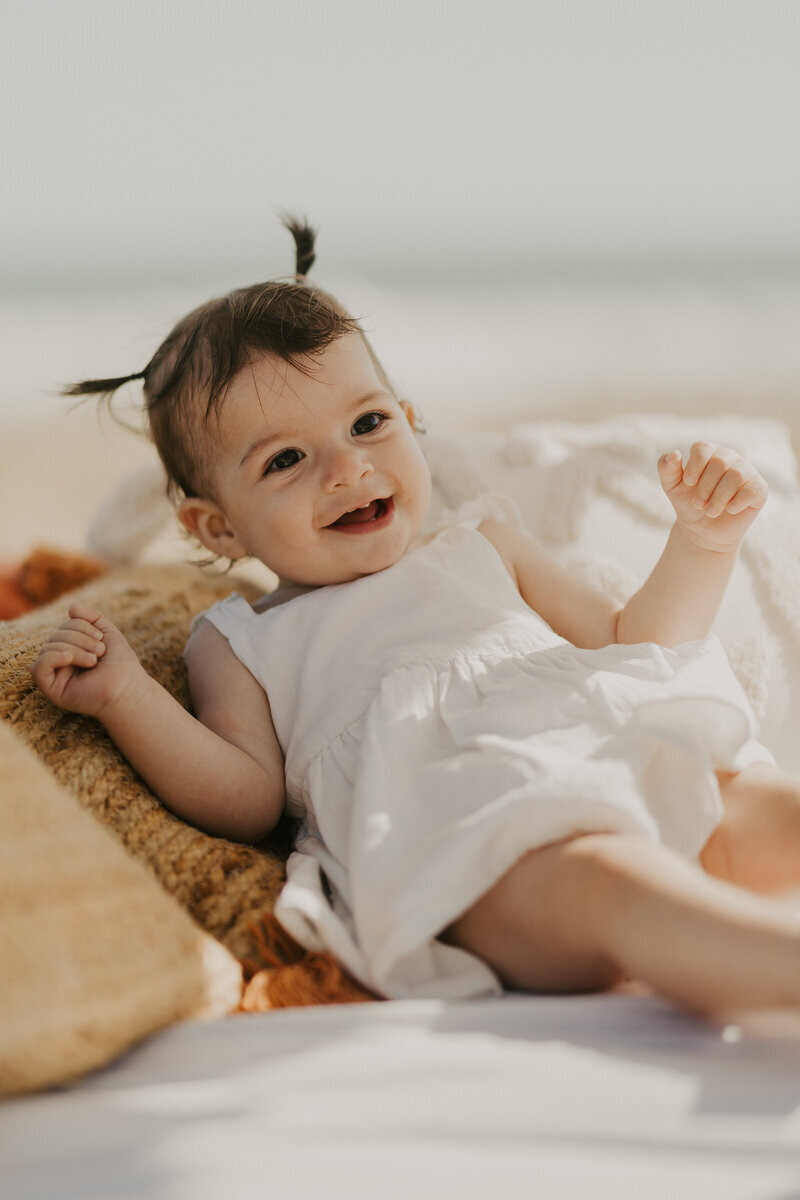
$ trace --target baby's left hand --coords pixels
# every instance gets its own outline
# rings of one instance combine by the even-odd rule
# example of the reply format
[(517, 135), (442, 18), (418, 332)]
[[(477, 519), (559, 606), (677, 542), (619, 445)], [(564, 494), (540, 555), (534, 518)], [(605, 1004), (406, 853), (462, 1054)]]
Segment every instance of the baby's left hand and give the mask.
[(661, 483), (676, 512), (677, 521), (686, 536), (701, 548), (721, 552), (737, 550), (747, 530), (766, 501), (768, 493), (767, 484), (754, 466), (732, 449), (698, 441), (690, 449), (685, 465), (678, 450), (669, 452), (658, 460), (658, 469)]

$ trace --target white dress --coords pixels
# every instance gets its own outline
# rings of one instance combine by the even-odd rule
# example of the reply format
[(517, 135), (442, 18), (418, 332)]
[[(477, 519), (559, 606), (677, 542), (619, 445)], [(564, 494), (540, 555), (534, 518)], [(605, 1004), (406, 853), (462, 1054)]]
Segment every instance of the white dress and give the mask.
[(774, 761), (753, 739), (753, 713), (716, 637), (668, 649), (652, 644), (614, 645), (598, 650), (577, 649), (556, 635), (523, 601), (496, 551), (476, 527), (487, 512), (504, 515), (497, 499), (485, 497), (459, 511), (452, 523), (390, 568), (350, 583), (316, 589), (258, 614), (239, 596), (230, 597), (205, 613), (268, 694), (277, 736), (284, 753), (290, 810), (303, 816), (303, 827), (275, 913), (288, 931), (309, 949), (328, 949), (364, 984), (386, 997), (466, 997), (500, 992), (495, 974), (473, 955), (438, 941), (436, 936), (496, 882), (525, 852), (580, 831), (620, 831), (661, 841), (690, 857), (699, 853), (723, 811), (713, 768), (737, 770), (754, 761)]

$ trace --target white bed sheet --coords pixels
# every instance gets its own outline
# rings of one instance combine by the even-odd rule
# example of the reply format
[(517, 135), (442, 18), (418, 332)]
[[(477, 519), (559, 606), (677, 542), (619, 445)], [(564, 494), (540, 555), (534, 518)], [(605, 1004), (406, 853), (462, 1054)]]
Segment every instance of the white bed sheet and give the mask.
[(511, 996), (481, 1003), (397, 1002), (307, 1009), (234, 1017), (212, 1025), (184, 1024), (155, 1037), (112, 1066), (68, 1089), (8, 1102), (0, 1108), (0, 1175), (4, 1200), (221, 1200), (363, 1197), (525, 1197), (739, 1200), (785, 1200), (800, 1195), (800, 1037), (705, 1023), (644, 995), (617, 994), (570, 998)]

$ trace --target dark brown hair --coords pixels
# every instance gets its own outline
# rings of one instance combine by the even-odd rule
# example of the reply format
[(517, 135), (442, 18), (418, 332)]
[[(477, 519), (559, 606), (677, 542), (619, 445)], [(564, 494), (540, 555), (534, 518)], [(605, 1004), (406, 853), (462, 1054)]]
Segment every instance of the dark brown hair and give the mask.
[(229, 384), (254, 356), (271, 354), (301, 369), (307, 369), (307, 359), (347, 333), (358, 333), (363, 339), (383, 385), (392, 388), (361, 327), (332, 295), (304, 281), (313, 262), (316, 231), (304, 222), (286, 216), (284, 223), (296, 241), (296, 275), (292, 281), (273, 280), (234, 290), (195, 309), (177, 323), (143, 370), (120, 378), (82, 381), (65, 388), (65, 394), (76, 396), (101, 395), (110, 405), (114, 392), (124, 384), (142, 379), (149, 432), (168, 475), (170, 495), (212, 498), (211, 442), (206, 433), (210, 416), (219, 413)]

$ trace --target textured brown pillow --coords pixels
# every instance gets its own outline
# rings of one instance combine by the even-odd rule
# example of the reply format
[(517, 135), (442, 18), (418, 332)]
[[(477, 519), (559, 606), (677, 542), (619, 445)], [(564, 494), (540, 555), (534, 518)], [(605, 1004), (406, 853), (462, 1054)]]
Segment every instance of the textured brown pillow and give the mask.
[(240, 1003), (241, 968), (222, 946), (199, 930), (148, 874), (73, 800), (7, 725), (0, 724), (0, 1024), (0, 1094), (26, 1091), (67, 1081), (104, 1063), (141, 1038), (179, 1019), (222, 1015)]
[[(0, 626), (0, 715), (51, 770), (59, 782), (119, 838), (130, 852), (145, 863), (203, 929), (217, 937), (237, 958), (260, 958), (253, 925), (270, 913), (283, 881), (290, 831), (283, 825), (260, 847), (241, 845), (204, 834), (169, 813), (126, 762), (96, 720), (58, 710), (33, 685), (29, 670), (46, 635), (62, 620), (70, 603), (78, 599), (103, 610), (125, 633), (146, 669), (188, 707), (189, 700), (183, 655), (192, 617), (231, 591), (235, 585), (229, 578), (210, 576), (193, 567), (141, 566), (117, 569), (44, 608)], [(236, 588), (252, 599), (255, 589), (237, 580)]]

